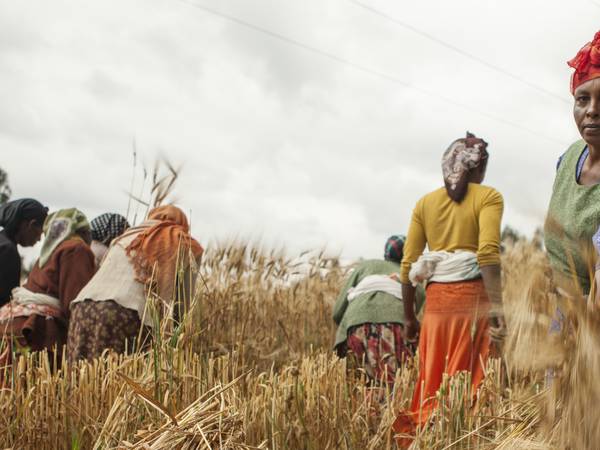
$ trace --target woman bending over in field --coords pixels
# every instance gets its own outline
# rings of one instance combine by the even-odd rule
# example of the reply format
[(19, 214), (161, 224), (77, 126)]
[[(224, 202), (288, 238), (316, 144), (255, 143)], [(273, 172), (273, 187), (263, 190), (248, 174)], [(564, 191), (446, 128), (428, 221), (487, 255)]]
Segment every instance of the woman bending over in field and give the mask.
[(191, 300), (193, 285), (191, 277), (191, 265), (199, 263), (203, 250), (199, 243), (191, 237), (186, 216), (178, 207), (168, 205), (153, 209), (144, 223), (129, 229), (112, 243), (99, 270), (90, 282), (81, 292), (71, 306), (71, 318), (67, 350), (70, 363), (84, 359), (91, 360), (100, 356), (106, 349), (121, 353), (142, 347), (149, 336), (150, 327), (160, 326), (159, 321), (163, 314), (152, 314), (147, 307), (147, 298), (156, 299), (159, 311), (164, 310), (176, 319), (183, 314), (182, 307)]
[(349, 352), (357, 364), (363, 367), (370, 381), (393, 384), (396, 372), (407, 357), (413, 355), (413, 345), (404, 340), (404, 314), (401, 285), (396, 279), (390, 276), (398, 273), (403, 254), (404, 236), (391, 236), (385, 246), (384, 260), (368, 260), (361, 263), (356, 267), (348, 279), (337, 300), (333, 312), (333, 319), (338, 326), (335, 347), (339, 356), (344, 357)]
[[(419, 374), (410, 410), (400, 414), (393, 427), (397, 433), (412, 434), (416, 426), (425, 424), (437, 405), (435, 398), (445, 373), (452, 375), (462, 371), (471, 372), (473, 395), (484, 376), (484, 366), (490, 350), (490, 316), (495, 321), (492, 335), (500, 339), (504, 333), (504, 322), (501, 316), (500, 245), (500, 230), (503, 207), (503, 197), (493, 188), (481, 185), (485, 176), (488, 160), (487, 142), (467, 132), (467, 137), (454, 141), (443, 155), (442, 162), (445, 186), (426, 195), (418, 201), (413, 212), (400, 273), (404, 302), (407, 339), (414, 338), (419, 328), (414, 306), (415, 287), (418, 283), (427, 282), (425, 307), (419, 342)], [(429, 252), (423, 253), (427, 244)]]
[(3, 354), (2, 360), (4, 364), (10, 363), (12, 352), (24, 349), (33, 351), (48, 350), (51, 363), (54, 355), (60, 364), (63, 347), (66, 343), (69, 318), (69, 306), (83, 287), (89, 282), (95, 272), (94, 256), (90, 248), (91, 236), (89, 224), (84, 214), (75, 208), (60, 210), (48, 216), (44, 226), (45, 237), (40, 256), (23, 287), (14, 288), (11, 302), (0, 309), (0, 332), (5, 342), (13, 344)]
[(92, 243), (91, 248), (95, 256), (96, 267), (99, 268), (104, 257), (107, 252), (109, 247), (113, 240), (122, 235), (130, 226), (126, 218), (119, 214), (115, 213), (106, 213), (97, 217), (91, 221)]
[(0, 307), (9, 302), (12, 290), (20, 285), (22, 263), (17, 244), (24, 247), (30, 247), (34, 245), (40, 240), (43, 230), (43, 226), (49, 210), (36, 200), (30, 199), (21, 199), (6, 203), (0, 207), (0, 225), (2, 229), (0, 236)]

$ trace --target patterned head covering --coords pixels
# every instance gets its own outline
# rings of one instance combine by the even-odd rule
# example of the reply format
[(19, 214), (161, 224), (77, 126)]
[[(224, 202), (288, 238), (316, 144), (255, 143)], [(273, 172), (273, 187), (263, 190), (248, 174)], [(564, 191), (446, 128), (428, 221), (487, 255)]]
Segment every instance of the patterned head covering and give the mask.
[(574, 94), (575, 90), (582, 84), (592, 79), (599, 78), (600, 76), (600, 31), (595, 34), (593, 41), (586, 44), (572, 60), (568, 61), (568, 65), (576, 70), (572, 75), (571, 80), (571, 93)]
[(129, 223), (125, 217), (119, 214), (113, 213), (105, 213), (92, 220), (90, 224), (91, 227), (92, 239), (106, 245), (104, 246), (109, 246), (112, 240), (124, 233), (126, 229), (130, 227)]
[(444, 179), (447, 192), (451, 199), (456, 202), (461, 202), (467, 193), (470, 171), (484, 164), (486, 164), (489, 156), (487, 149), (487, 144), (483, 139), (477, 138), (474, 134), (467, 132), (466, 138), (462, 138), (453, 142), (445, 152), (442, 158), (442, 166)]
[(25, 220), (35, 220), (42, 226), (48, 214), (48, 208), (44, 206), (36, 200), (28, 198), (8, 202), (0, 207), (0, 224), (4, 229), (9, 237), (13, 238), (20, 223)]
[(49, 215), (44, 225), (45, 239), (41, 251), (39, 261), (39, 267), (41, 268), (47, 263), (55, 249), (63, 242), (75, 236), (80, 230), (90, 229), (89, 223), (86, 217), (82, 212), (75, 208), (59, 210)]
[(402, 235), (392, 235), (387, 241), (385, 245), (384, 254), (384, 259), (387, 261), (393, 261), (391, 262), (401, 263), (403, 256), (403, 250), (404, 244), (406, 240), (406, 236)]
[(144, 284), (148, 284), (152, 279), (154, 274), (158, 294), (165, 300), (171, 299), (174, 288), (177, 266), (180, 262), (184, 268), (189, 261), (190, 255), (197, 259), (205, 251), (196, 240), (189, 234), (189, 224), (185, 213), (180, 209), (172, 205), (167, 205), (153, 209), (148, 216), (149, 220), (158, 221), (148, 226), (135, 237), (126, 249), (127, 254), (135, 267), (136, 279)]

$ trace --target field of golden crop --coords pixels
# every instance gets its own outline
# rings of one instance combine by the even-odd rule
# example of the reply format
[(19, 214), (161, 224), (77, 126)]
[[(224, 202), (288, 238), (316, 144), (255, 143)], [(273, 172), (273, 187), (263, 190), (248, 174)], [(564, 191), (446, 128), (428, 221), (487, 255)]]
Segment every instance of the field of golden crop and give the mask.
[[(165, 321), (149, 352), (123, 357), (109, 355), (100, 361), (53, 373), (44, 359), (34, 354), (20, 359), (6, 375), (0, 398), (0, 448), (27, 449), (314, 449), (395, 449), (390, 426), (398, 410), (408, 404), (416, 375), (413, 361), (397, 374), (396, 390), (387, 390), (379, 403), (369, 393), (361, 373), (346, 367), (346, 360), (340, 360), (330, 351), (335, 331), (330, 311), (347, 270), (336, 261), (313, 253), (289, 261), (283, 255), (238, 244), (209, 249), (200, 270), (199, 288), (191, 310), (179, 328)], [(508, 249), (503, 256), (505, 300), (510, 329), (505, 358), (492, 361), (477, 404), (471, 408), (465, 376), (446, 381), (440, 392), (442, 409), (416, 439), (415, 448), (448, 449), (500, 448), (505, 449), (593, 449), (600, 440), (597, 408), (600, 403), (598, 341), (600, 313), (577, 306), (564, 307), (568, 331), (548, 335), (550, 317), (558, 299), (551, 286), (543, 253), (531, 244), (520, 243)], [(546, 366), (556, 367), (552, 390), (545, 390), (544, 378)]]

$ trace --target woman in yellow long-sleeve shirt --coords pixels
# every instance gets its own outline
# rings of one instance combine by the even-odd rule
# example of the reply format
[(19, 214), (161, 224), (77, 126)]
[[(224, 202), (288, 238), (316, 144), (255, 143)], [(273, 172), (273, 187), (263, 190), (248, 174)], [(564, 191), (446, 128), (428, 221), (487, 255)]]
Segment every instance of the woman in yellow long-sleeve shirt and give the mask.
[[(503, 210), (503, 200), (501, 194), (491, 187), (481, 185), (485, 176), (488, 160), (487, 143), (467, 132), (467, 137), (453, 142), (444, 154), (442, 161), (445, 186), (426, 195), (418, 201), (414, 210), (405, 247), (400, 276), (402, 282), (405, 313), (405, 329), (409, 340), (416, 337), (419, 327), (414, 308), (414, 296), (416, 283), (427, 282), (427, 297), (419, 343), (419, 376), (410, 410), (400, 414), (394, 426), (396, 432), (410, 434), (414, 427), (425, 423), (436, 406), (435, 397), (445, 373), (452, 375), (461, 371), (471, 371), (474, 392), (484, 376), (484, 364), (488, 356), (490, 345), (490, 327), (489, 318), (493, 311), (502, 311), (493, 304), (501, 305), (500, 266), (500, 229)], [(501, 337), (504, 331), (503, 319), (495, 315), (494, 336)], [(424, 253), (427, 244), (429, 252)]]

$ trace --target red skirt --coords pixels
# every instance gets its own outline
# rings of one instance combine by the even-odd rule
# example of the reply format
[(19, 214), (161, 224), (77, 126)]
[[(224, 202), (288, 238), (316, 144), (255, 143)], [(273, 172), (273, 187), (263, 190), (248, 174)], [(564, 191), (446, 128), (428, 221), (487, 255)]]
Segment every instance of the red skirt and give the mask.
[(387, 383), (391, 386), (394, 382), (396, 372), (404, 361), (413, 354), (404, 341), (404, 330), (402, 325), (395, 323), (367, 323), (349, 328), (346, 344), (352, 355), (363, 368), (371, 381)]
[(453, 283), (431, 283), (428, 287), (419, 344), (419, 375), (410, 409), (399, 414), (393, 426), (395, 433), (413, 434), (417, 426), (426, 423), (437, 405), (436, 397), (445, 373), (451, 376), (463, 371), (471, 372), (473, 396), (484, 377), (485, 364), (490, 351), (489, 322), (490, 303), (482, 279), (477, 280)]
[[(47, 350), (50, 364), (53, 369), (59, 368), (62, 360), (63, 348), (66, 343), (67, 333), (67, 325), (64, 320), (54, 317), (47, 317), (36, 314), (32, 314), (29, 316), (23, 316), (15, 317), (7, 321), (0, 322), (0, 340), (2, 343), (2, 352), (0, 356), (0, 371), (8, 366), (12, 365), (12, 355), (13, 351), (17, 352), (26, 351), (38, 351)], [(56, 359), (56, 366), (53, 364)]]

